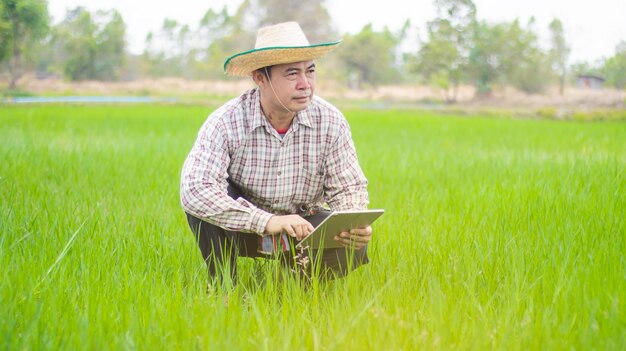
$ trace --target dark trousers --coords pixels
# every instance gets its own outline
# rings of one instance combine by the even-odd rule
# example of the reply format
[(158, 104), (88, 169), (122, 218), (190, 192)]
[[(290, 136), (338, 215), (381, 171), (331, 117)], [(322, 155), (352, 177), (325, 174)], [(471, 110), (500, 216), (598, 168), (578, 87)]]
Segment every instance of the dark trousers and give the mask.
[[(282, 264), (293, 271), (297, 272), (301, 270), (302, 266), (298, 267), (294, 258), (295, 249), (289, 252), (280, 253), (276, 255), (263, 255), (258, 252), (258, 246), (259, 236), (255, 234), (227, 231), (222, 228), (199, 219), (186, 213), (189, 225), (196, 238), (197, 243), (207, 266), (209, 275), (212, 280), (217, 279), (221, 281), (224, 276), (230, 276), (233, 282), (236, 282), (237, 272), (236, 258), (240, 257), (267, 258), (278, 258)], [(331, 279), (344, 276), (351, 270), (369, 262), (367, 254), (367, 246), (359, 250), (344, 248), (334, 248), (322, 250), (308, 249), (302, 253), (307, 257), (309, 262), (303, 272), (308, 276), (316, 275), (324, 279)], [(315, 226), (321, 222), (330, 212), (321, 212), (315, 215), (305, 218)], [(229, 186), (229, 197), (238, 198), (239, 193), (234, 186)], [(290, 241), (293, 249), (296, 243), (294, 239)], [(301, 262), (303, 258), (302, 254), (297, 260)]]

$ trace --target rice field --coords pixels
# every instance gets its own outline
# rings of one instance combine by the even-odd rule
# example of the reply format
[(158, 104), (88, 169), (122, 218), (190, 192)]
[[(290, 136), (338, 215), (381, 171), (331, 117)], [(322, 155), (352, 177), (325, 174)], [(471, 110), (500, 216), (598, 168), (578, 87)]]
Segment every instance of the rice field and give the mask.
[(386, 111), (346, 110), (361, 163), (368, 178), (372, 208), (385, 208), (386, 214), (374, 224), (374, 238), (369, 250), (371, 263), (340, 280), (303, 287), (294, 279), (277, 282), (275, 262), (260, 263), (240, 258), (240, 282), (235, 288), (206, 293), (206, 269), (179, 204), (179, 172), (198, 130), (211, 109), (203, 106), (0, 106), (0, 350), (333, 350), (494, 349), (515, 350), (574, 349), (625, 350), (626, 344), (626, 122), (587, 123), (458, 116), (411, 110)]

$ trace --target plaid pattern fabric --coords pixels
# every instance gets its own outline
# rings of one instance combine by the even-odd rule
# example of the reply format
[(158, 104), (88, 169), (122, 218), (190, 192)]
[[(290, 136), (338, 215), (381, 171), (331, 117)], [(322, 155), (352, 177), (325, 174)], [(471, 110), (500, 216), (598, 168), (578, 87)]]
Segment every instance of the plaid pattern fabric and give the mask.
[[(199, 131), (198, 137), (184, 164), (181, 179), (181, 202), (184, 210), (192, 215), (230, 231), (255, 233), (261, 235), (259, 251), (265, 253), (288, 249), (286, 234), (275, 236), (263, 235), (267, 223), (273, 214), (279, 215), (299, 213), (302, 205), (317, 206), (327, 203), (332, 210), (366, 209), (368, 205), (367, 181), (359, 165), (348, 123), (336, 108), (319, 97), (314, 97), (308, 108), (297, 113), (287, 133), (282, 136), (271, 126), (261, 111), (259, 89), (252, 89), (227, 103), (211, 114)], [(238, 187), (245, 198), (232, 199), (227, 194), (228, 180)]]

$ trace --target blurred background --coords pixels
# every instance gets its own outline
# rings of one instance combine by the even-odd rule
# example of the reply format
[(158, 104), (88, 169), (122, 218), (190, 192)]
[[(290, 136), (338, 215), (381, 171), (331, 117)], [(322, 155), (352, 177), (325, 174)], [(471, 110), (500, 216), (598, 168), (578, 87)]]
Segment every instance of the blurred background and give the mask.
[(312, 44), (343, 39), (339, 49), (318, 63), (320, 94), (329, 98), (384, 102), (512, 106), (533, 107), (554, 106), (544, 113), (559, 115), (562, 109), (607, 107), (624, 109), (626, 97), (626, 3), (622, 0), (599, 0), (592, 3), (574, 3), (566, 1), (530, 1), (455, 0), (411, 1), (389, 0), (382, 2), (327, 0), (298, 1), (294, 0), (180, 1), (164, 4), (146, 1), (0, 0), (0, 88), (5, 97), (37, 95), (94, 95), (196, 96), (200, 98), (235, 95), (252, 84), (249, 80), (231, 78), (223, 74), (223, 63), (230, 55), (253, 48), (257, 29), (265, 25), (291, 20), (299, 22)]

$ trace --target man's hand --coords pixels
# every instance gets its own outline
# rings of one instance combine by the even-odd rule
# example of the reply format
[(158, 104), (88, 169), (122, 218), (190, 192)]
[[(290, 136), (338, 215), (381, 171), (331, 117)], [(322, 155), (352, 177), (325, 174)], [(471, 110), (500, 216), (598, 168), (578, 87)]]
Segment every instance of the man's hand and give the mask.
[(266, 234), (274, 235), (286, 232), (290, 236), (295, 238), (298, 240), (302, 240), (307, 235), (313, 231), (314, 227), (305, 219), (298, 215), (285, 215), (281, 216), (275, 215), (270, 218), (265, 229)]
[(359, 229), (353, 229), (348, 232), (343, 232), (333, 238), (344, 246), (350, 248), (354, 248), (358, 250), (364, 247), (371, 239), (372, 235), (372, 231), (371, 226), (367, 226), (367, 227)]

